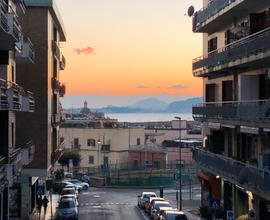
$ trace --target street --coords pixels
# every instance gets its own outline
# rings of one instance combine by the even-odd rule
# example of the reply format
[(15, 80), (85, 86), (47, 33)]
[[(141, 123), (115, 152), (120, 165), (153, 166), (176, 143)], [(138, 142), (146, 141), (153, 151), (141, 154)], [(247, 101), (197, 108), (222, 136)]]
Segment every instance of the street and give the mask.
[(79, 211), (79, 220), (87, 220), (91, 219), (100, 220), (119, 220), (123, 219), (138, 220), (144, 219), (141, 214), (137, 207), (137, 195), (141, 190), (117, 189), (106, 189), (92, 188), (87, 191), (81, 193), (79, 198), (80, 202)]
[[(150, 190), (138, 189), (122, 189), (100, 188), (90, 188), (90, 189), (81, 193), (79, 197), (79, 220), (86, 220), (90, 219), (101, 220), (123, 220), (127, 219), (132, 220), (137, 220), (148, 219), (144, 215), (142, 211), (137, 208), (137, 196), (140, 192), (145, 191), (153, 191), (159, 194), (159, 190), (157, 189)], [(169, 199), (172, 205), (176, 208), (176, 202), (174, 201), (175, 195), (175, 190), (171, 189), (165, 189), (164, 193), (165, 198)], [(183, 194), (183, 198), (185, 198), (184, 205), (188, 202), (186, 205), (190, 206), (190, 204), (197, 206), (197, 202), (200, 200), (192, 201), (186, 200), (188, 196), (187, 192), (184, 189)], [(197, 192), (194, 196), (199, 198)], [(194, 207), (194, 209), (198, 210), (198, 207)], [(189, 219), (194, 219), (193, 217)]]

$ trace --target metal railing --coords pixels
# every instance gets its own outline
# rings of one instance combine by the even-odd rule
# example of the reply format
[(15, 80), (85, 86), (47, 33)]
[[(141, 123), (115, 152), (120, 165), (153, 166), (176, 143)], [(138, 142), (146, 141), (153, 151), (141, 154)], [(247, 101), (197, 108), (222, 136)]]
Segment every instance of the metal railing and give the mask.
[(57, 59), (60, 60), (61, 56), (60, 48), (59, 47), (58, 42), (57, 42), (53, 40), (52, 41), (52, 50)]
[(193, 149), (193, 157), (198, 164), (201, 168), (213, 173), (213, 174), (222, 176), (238, 184), (238, 185), (246, 187), (255, 191), (266, 192), (270, 192), (270, 171), (266, 169), (262, 169), (239, 161), (222, 155), (217, 154), (197, 148)]
[[(193, 69), (194, 75), (199, 75), (201, 71), (212, 68), (216, 66), (224, 64), (228, 64), (229, 62), (237, 60), (241, 58), (247, 57), (253, 54), (258, 54), (256, 53), (264, 52), (270, 49), (269, 40), (270, 42), (270, 27), (263, 30), (243, 38), (230, 44), (223, 48), (218, 49), (210, 53), (206, 56), (202, 56), (194, 59), (193, 62)], [(195, 72), (198, 71), (198, 73)]]
[(199, 104), (193, 106), (193, 116), (196, 118), (210, 118), (226, 120), (234, 120), (254, 122), (269, 123), (270, 121), (270, 100), (250, 100), (248, 101), (242, 101), (220, 102), (210, 102)]
[(8, 20), (7, 16), (8, 10), (8, 6), (4, 0), (0, 0), (0, 25), (4, 30), (4, 31), (8, 32)]
[(60, 65), (60, 70), (64, 70), (66, 66), (66, 60), (63, 54), (61, 54)]
[(221, 11), (236, 1), (237, 0), (213, 0), (209, 2), (207, 6), (198, 11), (197, 10), (196, 20), (196, 24), (195, 22), (196, 28), (197, 28), (201, 27), (208, 19), (216, 15)]

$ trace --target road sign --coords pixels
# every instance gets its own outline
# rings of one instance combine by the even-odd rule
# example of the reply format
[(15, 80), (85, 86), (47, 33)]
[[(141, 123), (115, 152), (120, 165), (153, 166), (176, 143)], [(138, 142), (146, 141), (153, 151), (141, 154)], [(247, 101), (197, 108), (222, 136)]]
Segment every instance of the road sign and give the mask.
[(234, 212), (232, 210), (228, 210), (227, 213), (227, 218), (225, 219), (230, 220), (235, 220), (234, 216)]
[(44, 195), (45, 194), (44, 185), (38, 185), (36, 189), (36, 194), (39, 195)]
[(219, 209), (220, 207), (220, 200), (216, 199), (211, 199), (210, 202), (210, 207), (214, 209)]
[(253, 209), (249, 211), (248, 216), (248, 220), (255, 220), (256, 219), (256, 215), (255, 210), (253, 210)]

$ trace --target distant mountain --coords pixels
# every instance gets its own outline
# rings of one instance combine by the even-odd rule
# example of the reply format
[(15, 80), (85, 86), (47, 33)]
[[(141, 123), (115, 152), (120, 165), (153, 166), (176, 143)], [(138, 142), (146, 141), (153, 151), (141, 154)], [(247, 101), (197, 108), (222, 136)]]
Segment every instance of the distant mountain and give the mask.
[(128, 106), (128, 108), (137, 108), (149, 111), (159, 111), (164, 110), (166, 109), (168, 105), (167, 103), (160, 100), (156, 98), (148, 98), (135, 103), (135, 104)]
[(192, 106), (195, 104), (202, 103), (203, 101), (202, 97), (194, 97), (196, 98), (191, 98), (183, 101), (171, 102), (173, 103), (169, 104), (166, 110), (166, 112), (172, 113), (179, 112), (192, 112)]
[[(195, 104), (203, 102), (201, 97), (196, 97), (194, 98), (190, 98), (186, 100), (182, 101), (178, 101), (167, 104), (167, 103), (155, 98), (144, 99), (132, 105), (126, 106), (109, 106), (101, 108), (93, 108), (90, 110), (94, 112), (115, 113), (177, 113), (181, 112), (188, 113), (192, 112), (192, 106)], [(81, 110), (78, 108), (75, 108), (71, 109), (64, 109), (68, 112), (78, 113)]]

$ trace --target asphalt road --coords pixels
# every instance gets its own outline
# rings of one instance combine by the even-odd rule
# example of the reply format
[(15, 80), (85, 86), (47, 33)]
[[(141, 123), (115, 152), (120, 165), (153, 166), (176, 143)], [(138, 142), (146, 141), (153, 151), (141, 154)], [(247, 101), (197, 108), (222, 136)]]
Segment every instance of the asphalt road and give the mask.
[(79, 197), (79, 220), (124, 220), (128, 219), (129, 220), (142, 220), (144, 219), (141, 213), (137, 207), (137, 196), (141, 190), (116, 189), (108, 189), (90, 188), (89, 190), (81, 193)]

